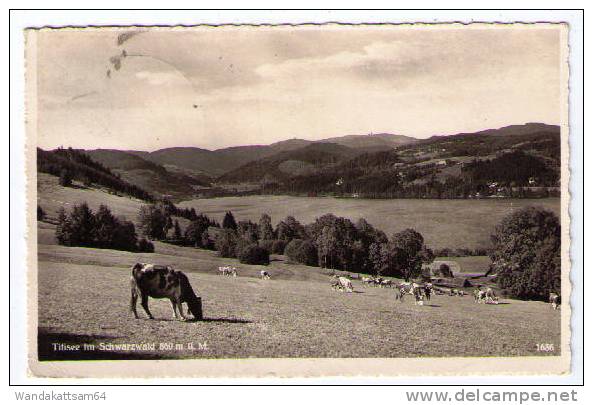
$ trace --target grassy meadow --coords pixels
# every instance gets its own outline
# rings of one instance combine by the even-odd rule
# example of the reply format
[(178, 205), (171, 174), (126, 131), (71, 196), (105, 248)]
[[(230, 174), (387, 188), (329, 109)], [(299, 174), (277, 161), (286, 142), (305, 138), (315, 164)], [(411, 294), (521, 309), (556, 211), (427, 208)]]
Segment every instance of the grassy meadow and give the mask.
[(432, 248), (469, 248), (486, 247), (490, 245), (490, 236), (497, 224), (508, 214), (517, 209), (531, 205), (538, 205), (553, 211), (558, 215), (560, 210), (560, 199), (554, 198), (530, 200), (526, 199), (443, 200), (429, 200), (407, 199), (386, 200), (320, 197), (313, 198), (284, 196), (245, 196), (194, 200), (181, 202), (179, 207), (194, 207), (197, 211), (221, 221), (226, 211), (232, 211), (236, 218), (257, 221), (263, 212), (270, 215), (274, 224), (291, 215), (304, 224), (312, 222), (321, 215), (329, 213), (348, 218), (354, 221), (363, 218), (389, 235), (407, 228), (414, 228), (423, 235), (427, 244)]
[[(560, 311), (554, 311), (545, 303), (503, 299), (499, 305), (476, 304), (471, 297), (436, 296), (426, 305), (417, 307), (409, 296), (401, 303), (395, 300), (395, 289), (366, 287), (354, 279), (354, 293), (337, 292), (330, 288), (330, 270), (287, 263), (284, 256), (273, 256), (270, 266), (240, 265), (237, 260), (219, 258), (215, 252), (155, 242), (155, 253), (140, 253), (60, 246), (54, 241), (55, 225), (41, 221), (38, 226), (38, 308), (39, 355), (41, 360), (106, 359), (295, 357), (374, 357), (555, 355), (559, 352), (537, 352), (536, 343), (560, 344)], [(485, 220), (493, 226), (508, 209), (508, 201), (376, 201), (317, 199), (295, 199), (288, 197), (250, 197), (239, 199), (218, 199), (194, 201), (191, 206), (220, 220), (226, 210), (233, 210), (237, 219), (249, 218), (257, 220), (261, 212), (271, 212), (274, 223), (290, 213), (305, 223), (326, 212), (353, 217), (360, 215), (379, 227), (413, 226), (422, 232), (430, 243), (440, 243), (449, 247), (471, 247), (478, 235), (477, 228), (486, 229)], [(143, 319), (135, 320), (129, 309), (131, 265), (138, 261), (171, 265), (187, 273), (193, 286), (202, 297), (205, 320), (198, 322), (173, 321), (169, 301), (150, 299), (149, 304), (156, 320), (148, 320), (139, 304), (138, 311)], [(38, 203), (53, 217), (59, 207), (85, 201), (95, 210), (100, 203), (107, 204), (115, 213), (135, 221), (140, 201), (92, 189), (59, 187), (56, 177), (40, 174)], [(55, 350), (51, 343), (94, 344), (148, 343), (156, 346), (146, 351), (83, 350), (74, 352)], [(240, 276), (232, 278), (219, 275), (217, 270), (220, 265), (235, 265)], [(484, 258), (449, 258), (453, 260), (475, 261), (468, 269), (472, 271), (483, 266)], [(272, 280), (259, 280), (260, 269), (265, 269), (272, 275)], [(556, 200), (537, 201), (553, 208)], [(434, 235), (427, 230), (439, 228), (441, 232)], [(517, 201), (516, 206), (530, 202)]]
[[(264, 268), (272, 274), (272, 280), (259, 280), (258, 275), (263, 266), (240, 265), (236, 260), (218, 258), (214, 252), (157, 243), (153, 254), (58, 246), (52, 243), (53, 225), (40, 225), (39, 265), (39, 351), (41, 359), (102, 359), (300, 357), (521, 356), (560, 354), (536, 352), (536, 343), (550, 343), (560, 347), (560, 311), (552, 311), (546, 303), (504, 300), (498, 305), (475, 304), (472, 297), (435, 296), (426, 306), (416, 306), (410, 296), (401, 303), (395, 300), (395, 289), (366, 287), (354, 279), (354, 294), (331, 290), (328, 270), (286, 263), (283, 256), (274, 256), (271, 265)], [(130, 267), (136, 261), (167, 263), (187, 273), (193, 286), (202, 297), (205, 320), (200, 322), (183, 322), (173, 320), (168, 300), (150, 300), (149, 305), (156, 319), (149, 321), (139, 305), (138, 311), (142, 319), (136, 320), (129, 310), (130, 289), (129, 285)], [(61, 352), (52, 349), (52, 343), (87, 344), (155, 343), (154, 350), (130, 352), (122, 351), (103, 351)], [(239, 278), (231, 278), (218, 275), (217, 266), (228, 264), (238, 267)], [(159, 343), (172, 344), (174, 349), (159, 347)]]

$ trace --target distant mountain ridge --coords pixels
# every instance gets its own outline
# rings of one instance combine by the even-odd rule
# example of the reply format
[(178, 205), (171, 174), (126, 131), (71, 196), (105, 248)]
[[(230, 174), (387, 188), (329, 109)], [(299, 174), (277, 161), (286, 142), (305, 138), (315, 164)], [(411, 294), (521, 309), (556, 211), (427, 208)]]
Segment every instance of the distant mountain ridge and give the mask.
[(188, 173), (201, 174), (217, 177), (229, 172), (250, 162), (269, 157), (279, 153), (299, 149), (315, 143), (328, 143), (358, 149), (366, 152), (371, 151), (388, 150), (400, 145), (417, 142), (416, 138), (392, 134), (382, 133), (380, 134), (358, 135), (349, 135), (313, 141), (295, 138), (277, 142), (267, 145), (255, 145), (237, 146), (213, 150), (194, 147), (176, 147), (161, 149), (153, 152), (135, 151), (127, 151), (142, 158), (164, 166), (173, 166), (180, 170), (184, 170)]
[(436, 135), (427, 139), (429, 140), (444, 137), (450, 137), (480, 135), (506, 136), (513, 135), (525, 135), (540, 132), (553, 132), (560, 131), (560, 127), (557, 125), (553, 125), (541, 123), (527, 123), (523, 124), (511, 125), (495, 129), (487, 129), (470, 133), (462, 133), (443, 135)]
[[(219, 177), (216, 181), (219, 185), (225, 184), (229, 187), (252, 184), (252, 192), (287, 194), (323, 194), (349, 196), (363, 196), (371, 198), (481, 198), (485, 196), (503, 197), (532, 195), (536, 192), (542, 195), (554, 195), (558, 192), (560, 160), (560, 127), (553, 125), (531, 123), (475, 132), (433, 137), (404, 143), (378, 151), (365, 151), (362, 147), (355, 148), (328, 142), (317, 142), (306, 147), (250, 162)], [(354, 144), (360, 146), (359, 138), (339, 137), (340, 141), (354, 139)], [(313, 145), (326, 147), (320, 150), (310, 150)]]
[(560, 154), (560, 126), (538, 123), (529, 123), (473, 132), (448, 135), (436, 135), (426, 139), (420, 139), (388, 133), (340, 136), (314, 141), (294, 138), (265, 145), (249, 145), (210, 150), (194, 147), (172, 147), (151, 152), (102, 149), (81, 151), (130, 184), (136, 185), (156, 196), (169, 195), (177, 199), (190, 198), (197, 195), (233, 195), (243, 192), (350, 195), (361, 195), (385, 198), (405, 197), (424, 198), (447, 195), (451, 198), (465, 198), (472, 194), (484, 194), (488, 182), (506, 184), (510, 187), (526, 187), (530, 186), (555, 187), (558, 179)]

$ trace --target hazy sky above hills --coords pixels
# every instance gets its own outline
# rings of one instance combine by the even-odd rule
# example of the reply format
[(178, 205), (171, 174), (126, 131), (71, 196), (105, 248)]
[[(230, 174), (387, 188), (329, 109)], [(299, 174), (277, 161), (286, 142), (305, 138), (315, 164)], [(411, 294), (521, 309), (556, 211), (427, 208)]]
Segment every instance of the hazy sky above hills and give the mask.
[(452, 29), (441, 26), (355, 26), (261, 27), (257, 28), (233, 27), (145, 30), (129, 36), (130, 30), (43, 30), (37, 34), (38, 145), (43, 148), (62, 146), (150, 150), (175, 146), (195, 146), (209, 149), (248, 144), (266, 144), (295, 137), (313, 140), (342, 135), (387, 132), (423, 138), (436, 134), (467, 132), (529, 122), (561, 123), (561, 26), (456, 26)]

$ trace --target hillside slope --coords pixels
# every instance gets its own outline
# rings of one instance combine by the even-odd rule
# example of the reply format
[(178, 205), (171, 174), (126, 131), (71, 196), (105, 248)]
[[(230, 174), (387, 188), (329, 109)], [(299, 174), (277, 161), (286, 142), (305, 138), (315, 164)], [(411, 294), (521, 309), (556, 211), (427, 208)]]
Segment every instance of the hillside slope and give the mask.
[(280, 154), (252, 162), (219, 178), (220, 183), (246, 182), (266, 184), (265, 192), (298, 194), (325, 193), (336, 195), (390, 198), (460, 198), (548, 196), (558, 194), (560, 159), (560, 130), (558, 126), (532, 123), (482, 131), (475, 133), (433, 137), (374, 152), (362, 153), (362, 149), (347, 148), (352, 154), (339, 153), (339, 157), (333, 160), (326, 157), (326, 164), (310, 164), (307, 159), (297, 159), (288, 154)]
[(99, 162), (113, 171), (119, 174), (124, 180), (137, 185), (151, 192), (155, 195), (170, 195), (174, 197), (182, 197), (191, 196), (194, 192), (194, 187), (200, 187), (209, 186), (209, 183), (205, 177), (192, 176), (182, 173), (175, 173), (158, 164), (134, 154), (116, 150), (99, 149), (93, 150), (85, 151), (92, 159)]
[(122, 193), (144, 200), (153, 200), (154, 196), (146, 190), (136, 184), (127, 181), (121, 178), (119, 174), (112, 171), (101, 163), (94, 160), (83, 151), (75, 150), (71, 148), (65, 149), (60, 148), (51, 151), (47, 151), (37, 148), (37, 169), (38, 173), (45, 173), (57, 176), (63, 176), (72, 180), (76, 180), (86, 186), (92, 185), (99, 186), (109, 189), (111, 192)]
[(272, 156), (248, 163), (219, 177), (217, 181), (224, 184), (243, 183), (282, 183), (296, 176), (312, 176), (351, 158), (361, 153), (360, 151), (337, 144), (327, 143), (312, 143), (304, 147), (289, 151), (278, 153)]

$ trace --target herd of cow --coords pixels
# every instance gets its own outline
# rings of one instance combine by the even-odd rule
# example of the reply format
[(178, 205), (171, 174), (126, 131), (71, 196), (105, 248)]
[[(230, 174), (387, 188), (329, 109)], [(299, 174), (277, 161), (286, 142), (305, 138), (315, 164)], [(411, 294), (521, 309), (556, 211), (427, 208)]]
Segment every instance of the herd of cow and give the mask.
[[(202, 319), (202, 313), (201, 298), (197, 296), (191, 286), (187, 277), (183, 272), (175, 270), (170, 266), (164, 266), (142, 263), (137, 263), (132, 266), (131, 277), (131, 302), (130, 307), (133, 314), (138, 318), (136, 310), (137, 298), (141, 297), (141, 304), (149, 318), (154, 319), (148, 307), (148, 297), (170, 299), (174, 317), (178, 318), (177, 310), (184, 321), (188, 319), (184, 314), (182, 304), (187, 303), (188, 311), (196, 319)], [(458, 289), (444, 289), (436, 287), (432, 283), (398, 282), (378, 277), (361, 277), (363, 286), (373, 286), (383, 288), (396, 288), (395, 299), (402, 303), (406, 295), (413, 295), (416, 305), (424, 305), (425, 301), (430, 301), (432, 295), (466, 296), (464, 290)], [(493, 304), (498, 304), (499, 300), (492, 288), (483, 289), (479, 288), (475, 289), (473, 295), (476, 303)], [(331, 275), (331, 287), (335, 290), (350, 293), (354, 291), (351, 279), (345, 276)], [(229, 266), (222, 266), (217, 269), (223, 276), (237, 277), (237, 268)], [(550, 293), (549, 302), (554, 310), (558, 309), (560, 304), (560, 296), (555, 293)], [(263, 270), (260, 273), (260, 279), (267, 280), (271, 278), (269, 271)]]
[[(393, 280), (370, 276), (361, 278), (362, 286), (372, 286), (382, 288), (396, 288), (395, 299), (403, 302), (406, 295), (413, 295), (416, 305), (424, 305), (424, 301), (430, 301), (432, 295), (466, 296), (465, 291), (460, 289), (443, 289), (435, 286), (431, 283), (402, 282), (398, 283)], [(489, 287), (484, 290), (480, 288), (474, 290), (474, 299), (476, 303), (498, 304), (499, 300), (492, 288)], [(332, 275), (331, 287), (338, 291), (349, 292), (353, 292), (353, 286), (351, 281), (347, 276)]]
[[(235, 267), (227, 266), (220, 266), (219, 265), (218, 270), (221, 275), (232, 277), (237, 277), (237, 270)], [(260, 271), (260, 278), (263, 279), (269, 279), (271, 278), (270, 274), (267, 271), (264, 270)]]

